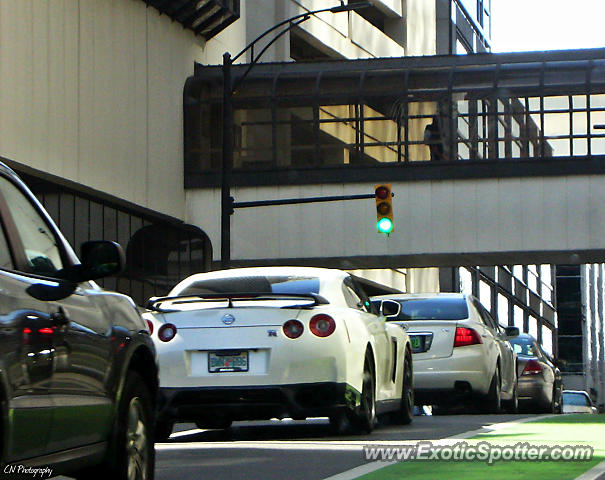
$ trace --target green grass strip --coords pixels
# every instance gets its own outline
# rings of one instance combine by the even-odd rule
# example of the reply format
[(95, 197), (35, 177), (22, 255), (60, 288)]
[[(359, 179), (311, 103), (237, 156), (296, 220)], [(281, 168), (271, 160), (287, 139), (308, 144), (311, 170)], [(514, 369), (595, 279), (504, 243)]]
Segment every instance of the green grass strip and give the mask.
[[(594, 455), (590, 461), (552, 461), (512, 461), (494, 460), (490, 466), (486, 460), (415, 460), (401, 461), (358, 478), (365, 480), (432, 480), (436, 479), (455, 480), (573, 480), (599, 463), (605, 460), (605, 414), (600, 415), (561, 415), (518, 424), (478, 435), (472, 439), (448, 440), (450, 445), (458, 444), (459, 449), (473, 447), (477, 450), (481, 444), (486, 449), (490, 445), (504, 446), (510, 453), (514, 448), (527, 449), (545, 447), (584, 446), (588, 445), (594, 449)], [(401, 441), (402, 445), (412, 445), (417, 442)]]

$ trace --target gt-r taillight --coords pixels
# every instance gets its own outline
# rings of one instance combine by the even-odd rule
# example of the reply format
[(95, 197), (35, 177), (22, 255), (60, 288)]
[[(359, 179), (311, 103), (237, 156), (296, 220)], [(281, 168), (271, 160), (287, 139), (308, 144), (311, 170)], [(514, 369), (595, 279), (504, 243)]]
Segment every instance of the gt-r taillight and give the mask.
[(533, 375), (540, 374), (543, 372), (543, 368), (541, 364), (536, 360), (531, 359), (527, 361), (527, 362), (522, 373), (522, 375)]
[(477, 344), (481, 344), (482, 341), (479, 335), (474, 329), (463, 327), (457, 327), (456, 330), (454, 342), (454, 347), (459, 347), (472, 345)]
[(295, 339), (301, 336), (304, 330), (304, 326), (300, 321), (292, 319), (285, 322), (282, 327), (284, 333), (288, 338)]
[(146, 320), (147, 324), (150, 334), (153, 334), (154, 329), (153, 322), (151, 320), (147, 319)]
[(164, 342), (168, 342), (172, 340), (176, 336), (177, 330), (176, 326), (170, 323), (166, 323), (161, 326), (158, 330), (158, 334), (157, 334), (159, 339)]
[(331, 316), (324, 314), (317, 314), (311, 318), (309, 326), (312, 333), (319, 337), (326, 337), (330, 335), (335, 331), (336, 325), (335, 321)]

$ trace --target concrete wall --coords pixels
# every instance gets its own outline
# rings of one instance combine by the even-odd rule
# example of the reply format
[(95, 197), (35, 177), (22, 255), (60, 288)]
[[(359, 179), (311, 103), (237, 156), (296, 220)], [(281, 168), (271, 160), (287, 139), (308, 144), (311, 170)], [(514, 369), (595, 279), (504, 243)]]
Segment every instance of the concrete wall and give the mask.
[[(389, 237), (377, 234), (375, 227), (375, 205), (372, 199), (341, 202), (238, 209), (232, 218), (232, 258), (243, 260), (293, 258), (345, 257), (351, 264), (350, 268), (359, 268), (355, 260), (361, 256), (436, 255), (456, 253), (471, 256), (486, 252), (500, 253), (566, 251), (605, 250), (605, 176), (596, 176), (427, 181), (408, 183), (393, 183), (395, 230)], [(244, 201), (369, 193), (373, 192), (374, 184), (349, 184), (239, 188), (232, 190), (236, 201)], [(219, 204), (220, 190), (188, 191), (188, 218), (207, 232), (215, 246), (220, 245), (219, 210), (209, 211), (195, 206)], [(220, 256), (220, 248), (215, 248), (216, 259)]]
[(437, 53), (436, 40), (437, 28), (436, 19), (436, 0), (406, 0), (404, 4), (405, 11), (406, 33), (406, 44), (404, 45), (407, 56), (433, 55)]
[(185, 201), (183, 186), (182, 91), (185, 79), (193, 73), (194, 61), (205, 61), (209, 53), (220, 48), (205, 48), (204, 41), (139, 0), (2, 0), (0, 7), (0, 156), (68, 179), (167, 214), (183, 218)]

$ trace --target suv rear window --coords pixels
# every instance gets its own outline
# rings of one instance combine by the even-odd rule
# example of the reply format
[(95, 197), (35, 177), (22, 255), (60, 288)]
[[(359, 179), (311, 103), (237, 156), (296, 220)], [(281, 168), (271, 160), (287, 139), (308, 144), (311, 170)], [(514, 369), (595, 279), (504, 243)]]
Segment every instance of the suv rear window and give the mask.
[(442, 298), (436, 297), (434, 298), (426, 298), (396, 299), (401, 305), (401, 311), (396, 320), (460, 320), (468, 318), (469, 315), (466, 301), (462, 298)]

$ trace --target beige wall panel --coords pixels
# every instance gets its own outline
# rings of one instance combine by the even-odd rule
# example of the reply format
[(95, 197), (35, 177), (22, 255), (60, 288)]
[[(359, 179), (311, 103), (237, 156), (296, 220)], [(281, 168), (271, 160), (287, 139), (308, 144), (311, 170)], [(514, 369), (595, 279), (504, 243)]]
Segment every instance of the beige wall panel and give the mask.
[[(367, 50), (363, 49), (356, 45), (345, 35), (336, 30), (330, 25), (323, 21), (316, 18), (312, 18), (298, 26), (311, 36), (320, 39), (322, 44), (343, 56), (345, 58), (353, 59), (358, 58), (369, 58), (372, 56)], [(338, 14), (346, 17), (347, 13)]]
[(434, 55), (436, 52), (436, 5), (434, 0), (406, 0), (405, 4), (405, 15), (407, 26), (407, 41), (405, 47), (406, 51), (406, 55), (412, 56), (425, 55)]
[[(470, 255), (487, 252), (571, 251), (605, 249), (605, 213), (601, 206), (605, 203), (605, 179), (600, 176), (564, 177), (487, 180), (463, 180), (403, 183), (393, 182), (395, 222), (395, 231), (388, 237), (377, 233), (375, 229), (375, 207), (373, 199), (272, 207), (238, 209), (232, 218), (232, 259), (294, 258), (342, 256), (349, 259), (354, 269), (356, 256), (465, 253)], [(241, 188), (234, 191), (235, 201), (311, 197), (325, 195), (345, 195), (373, 192), (374, 183), (366, 184), (283, 187), (275, 188)], [(188, 191), (188, 202), (191, 219), (208, 233), (215, 248), (215, 259), (220, 258), (220, 211), (194, 210), (193, 205), (211, 205), (211, 199), (219, 199), (219, 189)]]
[(10, 159), (162, 212), (183, 218), (185, 210), (182, 172), (183, 154), (182, 131), (182, 93), (185, 79), (192, 74), (194, 60), (202, 60), (203, 40), (141, 1), (126, 0), (3, 0), (0, 4), (0, 107), (0, 155)]
[(33, 68), (31, 60), (34, 42), (32, 33), (33, 15), (33, 9), (31, 0), (9, 0), (0, 2), (0, 86), (0, 150), (0, 155), (15, 159), (22, 159), (22, 163), (31, 164), (34, 135), (32, 122), (33, 106), (32, 98), (33, 84)]
[(352, 13), (350, 16), (350, 37), (352, 42), (370, 53), (373, 57), (397, 57), (404, 56), (404, 48), (371, 24), (358, 14)]

